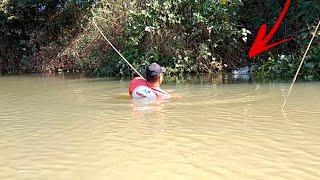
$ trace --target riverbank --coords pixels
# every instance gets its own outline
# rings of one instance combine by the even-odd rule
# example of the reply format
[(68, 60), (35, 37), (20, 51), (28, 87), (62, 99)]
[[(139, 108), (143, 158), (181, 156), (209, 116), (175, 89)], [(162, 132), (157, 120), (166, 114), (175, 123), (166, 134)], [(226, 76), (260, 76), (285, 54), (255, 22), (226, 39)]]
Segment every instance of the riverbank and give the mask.
[[(97, 24), (105, 35), (139, 72), (143, 72), (147, 64), (154, 61), (166, 67), (172, 76), (201, 74), (221, 72), (226, 73), (245, 67), (255, 67), (252, 74), (259, 78), (282, 79), (288, 79), (292, 78), (310, 39), (317, 20), (316, 14), (320, 14), (320, 4), (313, 1), (296, 1), (292, 2), (284, 21), (275, 35), (274, 40), (292, 37), (291, 41), (262, 54), (253, 59), (248, 59), (248, 52), (261, 24), (265, 23), (271, 28), (283, 7), (282, 2), (250, 0), (240, 1), (204, 1), (200, 3), (192, 0), (170, 1), (151, 1), (147, 3), (140, 3), (140, 1), (116, 1), (110, 4), (107, 0), (95, 1), (63, 1), (41, 2), (32, 0), (27, 2), (19, 1), (4, 1), (0, 3), (0, 42), (0, 74), (58, 72), (84, 72), (90, 75), (128, 77), (133, 76), (133, 72), (121, 59), (101, 36), (93, 24), (93, 17), (97, 17)], [(320, 46), (319, 35), (317, 35), (303, 66), (300, 77), (307, 80), (320, 80), (320, 66), (318, 62), (320, 55)]]

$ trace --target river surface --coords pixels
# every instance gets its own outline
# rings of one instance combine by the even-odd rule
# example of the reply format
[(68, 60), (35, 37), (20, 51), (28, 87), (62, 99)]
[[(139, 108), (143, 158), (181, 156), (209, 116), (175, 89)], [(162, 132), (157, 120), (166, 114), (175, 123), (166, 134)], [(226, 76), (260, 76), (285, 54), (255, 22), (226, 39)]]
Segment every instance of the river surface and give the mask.
[(146, 179), (313, 179), (320, 179), (320, 82), (296, 84), (285, 111), (280, 111), (290, 84), (272, 84), (238, 83), (225, 84), (217, 83), (187, 83), (178, 85), (172, 84), (163, 85), (163, 89), (170, 89), (183, 97), (161, 102), (133, 102), (127, 95), (129, 81), (98, 79), (73, 79), (57, 77), (16, 76), (12, 77), (0, 77), (0, 179), (63, 179), (67, 180)]

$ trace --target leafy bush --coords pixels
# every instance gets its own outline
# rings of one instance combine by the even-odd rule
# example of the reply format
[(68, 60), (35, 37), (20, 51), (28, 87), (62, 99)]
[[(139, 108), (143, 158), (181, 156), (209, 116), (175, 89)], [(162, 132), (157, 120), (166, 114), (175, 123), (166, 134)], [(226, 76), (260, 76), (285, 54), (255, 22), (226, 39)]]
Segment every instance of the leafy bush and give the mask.
[[(261, 63), (261, 64), (255, 72), (256, 76), (258, 80), (266, 81), (279, 80), (288, 80), (294, 76), (296, 72), (301, 61), (302, 57), (295, 57), (292, 55), (278, 55), (275, 57), (271, 57), (266, 61)], [(320, 63), (319, 59), (320, 55), (320, 46), (311, 49), (309, 54), (306, 58), (301, 70), (299, 73), (299, 79), (306, 80), (315, 80), (320, 79)]]
[[(256, 74), (258, 79), (265, 79), (269, 80), (282, 79), (289, 80), (294, 76), (299, 64), (315, 29), (315, 25), (319, 22), (318, 15), (320, 12), (320, 4), (315, 1), (292, 1), (288, 12), (277, 33), (274, 38), (274, 41), (288, 37), (292, 37), (294, 39), (289, 42), (271, 49), (266, 53), (264, 53), (253, 60), (258, 66), (254, 74)], [(253, 32), (258, 29), (261, 24), (266, 22), (270, 30), (279, 16), (280, 12), (283, 8), (285, 1), (269, 0), (265, 1), (253, 0), (244, 0), (245, 9), (241, 9), (240, 15), (241, 21), (246, 27)], [(312, 44), (311, 49), (308, 54), (306, 61), (303, 66), (300, 75), (300, 79), (319, 79), (319, 68), (318, 64), (320, 56), (319, 55), (319, 47), (320, 43), (319, 38), (319, 32)], [(252, 41), (255, 36), (249, 36), (249, 41)]]
[(200, 3), (196, 0), (180, 0), (176, 1), (168, 0), (148, 0), (135, 3), (135, 9), (129, 12), (126, 29), (127, 48), (136, 50), (137, 54), (141, 55), (141, 59), (134, 59), (140, 63), (145, 64), (146, 62), (155, 61), (159, 62), (164, 65), (168, 66), (171, 73), (217, 72), (221, 71), (225, 68), (237, 68), (241, 59), (244, 59), (244, 54), (241, 54), (241, 48), (248, 33), (246, 29), (240, 27), (237, 23), (237, 14), (239, 9), (242, 5), (241, 1), (233, 1), (229, 3), (225, 1), (220, 2), (218, 1), (205, 0)]
[(1, 42), (0, 47), (0, 73), (38, 72), (42, 72), (50, 69), (55, 70), (61, 67), (65, 67), (72, 68), (73, 62), (66, 58), (59, 59), (59, 53), (68, 47), (70, 42), (81, 32), (81, 25), (86, 23), (86, 18), (84, 18), (88, 9), (93, 1), (63, 0), (64, 1), (15, 0), (5, 0), (0, 2), (0, 38)]

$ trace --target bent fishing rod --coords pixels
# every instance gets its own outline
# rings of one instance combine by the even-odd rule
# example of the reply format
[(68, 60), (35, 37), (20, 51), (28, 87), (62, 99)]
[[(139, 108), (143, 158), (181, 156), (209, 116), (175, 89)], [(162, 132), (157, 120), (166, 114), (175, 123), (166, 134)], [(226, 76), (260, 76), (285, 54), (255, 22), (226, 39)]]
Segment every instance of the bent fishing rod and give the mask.
[[(97, 18), (101, 19), (106, 20), (105, 18), (97, 16), (93, 16), (92, 21), (93, 19), (93, 24), (94, 24), (96, 28), (103, 37), (110, 45), (118, 54), (129, 66), (130, 67), (142, 78), (145, 79), (130, 63), (128, 61), (117, 49), (108, 39), (101, 30), (98, 26), (96, 22), (96, 18)], [(93, 14), (95, 13), (93, 12), (92, 12)]]
[(308, 52), (314, 39), (316, 35), (320, 25), (320, 21), (319, 21), (316, 27), (312, 37), (303, 56), (303, 57), (297, 70), (291, 85), (288, 93), (285, 99), (284, 103), (282, 107), (282, 111), (284, 111), (285, 108), (288, 100), (291, 94), (296, 81), (298, 75), (305, 59)]

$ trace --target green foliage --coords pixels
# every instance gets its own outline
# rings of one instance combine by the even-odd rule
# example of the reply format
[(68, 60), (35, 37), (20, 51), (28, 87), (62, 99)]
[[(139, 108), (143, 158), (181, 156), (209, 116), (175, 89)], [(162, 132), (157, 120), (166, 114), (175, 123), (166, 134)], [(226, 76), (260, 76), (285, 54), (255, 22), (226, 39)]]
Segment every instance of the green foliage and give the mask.
[(47, 69), (50, 69), (50, 63), (66, 64), (70, 62), (58, 62), (59, 60), (54, 60), (63, 49), (69, 45), (70, 40), (77, 34), (81, 32), (81, 26), (85, 21), (86, 10), (93, 1), (65, 0), (58, 1), (32, 0), (5, 0), (0, 3), (0, 38), (1, 42), (0, 49), (0, 73), (7, 73), (30, 72), (41, 72)]
[(239, 60), (245, 56), (239, 54), (239, 48), (244, 42), (242, 39), (246, 40), (247, 30), (236, 25), (236, 16), (238, 11), (242, 4), (241, 1), (233, 1), (229, 3), (223, 3), (218, 1), (204, 0), (200, 2), (193, 0), (180, 0), (176, 1), (166, 0), (150, 0), (135, 4), (135, 10), (129, 12), (126, 29), (127, 43), (128, 48), (134, 48), (141, 55), (141, 59), (146, 62), (155, 61), (159, 62), (169, 67), (169, 70), (173, 73), (213, 72), (220, 71), (226, 67), (234, 68), (238, 66)]
[[(310, 39), (320, 12), (320, 4), (315, 1), (293, 1), (285, 18), (273, 40), (273, 42), (286, 37), (293, 37), (292, 41), (276, 47), (252, 60), (248, 60), (247, 53), (260, 25), (266, 22), (269, 29), (273, 26), (283, 7), (285, 1), (271, 0), (262, 1), (256, 0), (223, 0), (219, 1), (207, 0), (97, 0), (1, 0), (0, 5), (0, 73), (21, 73), (65, 70), (63, 71), (81, 71), (92, 75), (111, 76), (131, 76), (135, 74), (102, 37), (93, 25), (92, 16), (96, 16), (98, 25), (106, 36), (125, 57), (143, 74), (147, 64), (154, 61), (166, 67), (172, 76), (187, 74), (195, 74), (221, 72), (233, 70), (244, 66), (255, 67), (252, 71), (259, 79), (288, 79), (292, 78)], [(319, 35), (317, 35), (300, 74), (302, 79), (320, 79), (319, 64), (320, 53), (319, 46)]]
[[(83, 24), (84, 30), (74, 39), (69, 47), (62, 52), (62, 57), (68, 57), (72, 56), (72, 59), (75, 59), (75, 70), (84, 72), (91, 75), (106, 76), (129, 76), (130, 72), (127, 66), (119, 56), (103, 38), (94, 25), (93, 16), (96, 17), (95, 21), (104, 34), (112, 43), (115, 47), (121, 51), (123, 50), (125, 42), (124, 37), (124, 27), (127, 11), (129, 11), (131, 7), (129, 1), (123, 0), (116, 0), (111, 2), (108, 0), (102, 0), (98, 1), (95, 1), (90, 10), (90, 16), (87, 23)], [(128, 49), (124, 52), (124, 56), (130, 59), (137, 57), (138, 59), (138, 55)]]
[[(268, 52), (256, 57), (254, 61), (256, 62), (259, 68), (254, 72), (258, 79), (276, 80), (283, 79), (288, 80), (293, 77), (298, 67), (304, 53), (312, 36), (311, 32), (314, 32), (315, 26), (319, 20), (320, 8), (320, 4), (315, 1), (292, 1), (291, 5), (286, 16), (277, 33), (274, 41), (288, 37), (292, 37), (293, 40), (289, 42), (272, 49)], [(265, 1), (253, 0), (247, 0), (243, 2), (247, 8), (241, 10), (241, 20), (248, 29), (255, 29), (257, 30), (262, 23), (267, 22), (269, 28), (274, 25), (284, 5), (284, 1), (269, 0)], [(312, 45), (299, 77), (305, 80), (312, 80), (319, 79), (319, 48), (320, 44), (319, 37), (319, 32)], [(254, 38), (255, 36), (249, 37)]]
[[(294, 76), (296, 72), (301, 61), (301, 57), (296, 57), (285, 55), (277, 55), (279, 56), (270, 58), (266, 62), (262, 62), (258, 69), (256, 71), (256, 77), (260, 80), (288, 80)], [(308, 55), (305, 61), (299, 74), (299, 78), (303, 80), (315, 80), (320, 79), (320, 63), (319, 59), (320, 55), (320, 46), (310, 49), (310, 55)]]

